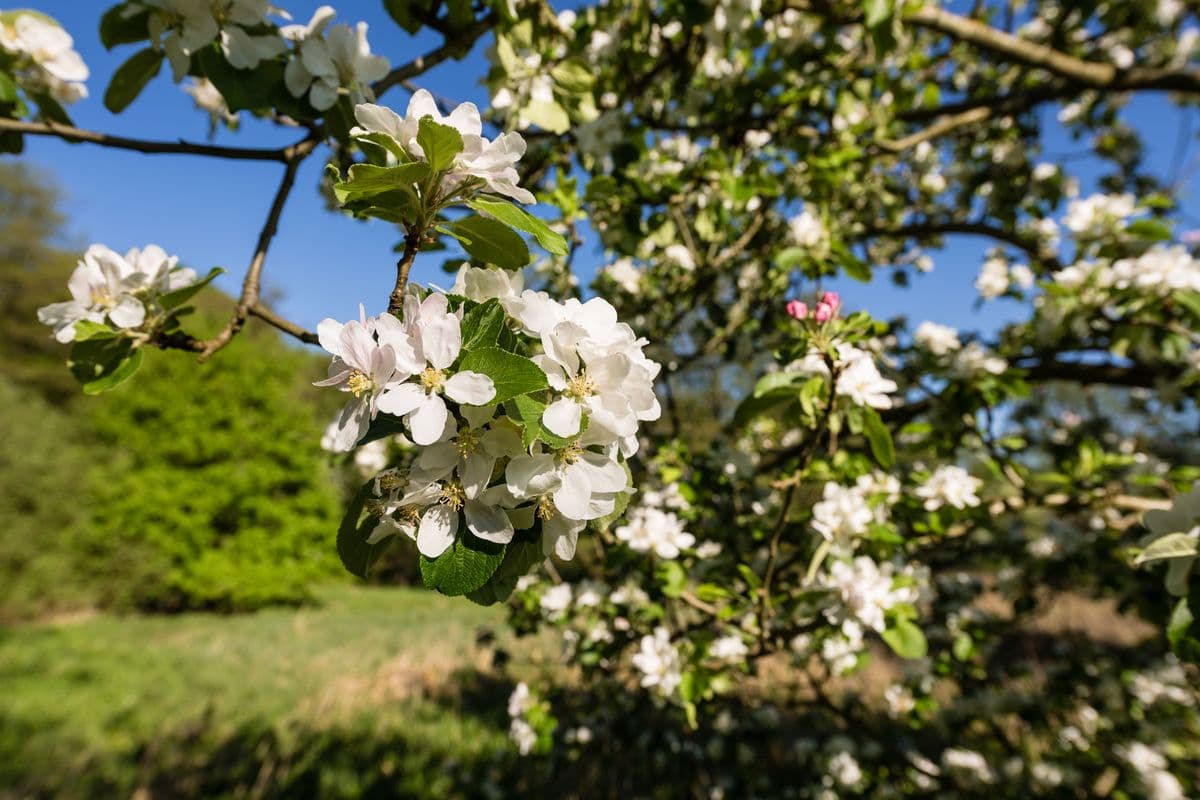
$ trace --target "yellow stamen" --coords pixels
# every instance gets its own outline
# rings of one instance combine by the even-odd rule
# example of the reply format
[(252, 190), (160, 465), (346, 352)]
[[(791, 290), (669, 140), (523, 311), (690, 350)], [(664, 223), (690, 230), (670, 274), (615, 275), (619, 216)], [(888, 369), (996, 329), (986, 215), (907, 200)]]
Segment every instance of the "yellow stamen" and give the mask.
[(581, 401), (594, 394), (596, 390), (595, 382), (583, 370), (580, 374), (570, 379), (564, 394), (568, 397)]
[(373, 390), (374, 386), (374, 382), (368, 375), (361, 371), (355, 369), (347, 379), (347, 386), (349, 390), (355, 397), (359, 397)]
[(537, 518), (543, 521), (550, 519), (556, 511), (551, 497), (544, 496), (539, 499), (536, 510)]
[(430, 367), (422, 372), (420, 378), (422, 384), (427, 391), (433, 391), (441, 389), (445, 381), (445, 377), (441, 371)]
[(477, 448), (480, 440), (478, 435), (471, 429), (465, 429), (459, 433), (456, 441), (458, 450), (463, 458), (467, 458), (473, 454)]
[(565, 465), (573, 464), (578, 461), (582, 454), (583, 449), (576, 441), (561, 450), (557, 451), (556, 456), (559, 463)]
[(454, 483), (447, 485), (442, 489), (439, 501), (444, 505), (456, 511), (462, 508), (465, 501), (465, 493), (461, 485)]

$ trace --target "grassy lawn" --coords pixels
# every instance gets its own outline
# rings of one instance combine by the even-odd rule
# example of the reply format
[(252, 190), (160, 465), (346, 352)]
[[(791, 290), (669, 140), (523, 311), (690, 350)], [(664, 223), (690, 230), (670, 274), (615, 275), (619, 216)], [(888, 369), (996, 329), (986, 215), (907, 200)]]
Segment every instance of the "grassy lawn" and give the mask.
[[(388, 753), (398, 759), (392, 768), (432, 767), (447, 758), (505, 758), (503, 695), (508, 688), (494, 681), (482, 691), (476, 669), (487, 667), (486, 654), (474, 645), (480, 627), (499, 628), (504, 612), (420, 590), (342, 587), (323, 590), (318, 608), (278, 609), (240, 616), (193, 614), (159, 617), (105, 616), (0, 630), (0, 796), (86, 796), (109, 790), (124, 795), (162, 781), (161, 772), (186, 773), (189, 766), (213, 780), (225, 768), (229, 780), (203, 789), (206, 794), (255, 794), (294, 793), (339, 794), (325, 768), (302, 763), (316, 750), (335, 749), (342, 758), (348, 742), (363, 741), (363, 752), (351, 754), (347, 797), (362, 789), (359, 761), (382, 770), (379, 783), (386, 784)], [(188, 786), (170, 783), (165, 792), (184, 791)], [(461, 687), (471, 685), (474, 693), (466, 700)], [(295, 784), (300, 777), (317, 783)]]

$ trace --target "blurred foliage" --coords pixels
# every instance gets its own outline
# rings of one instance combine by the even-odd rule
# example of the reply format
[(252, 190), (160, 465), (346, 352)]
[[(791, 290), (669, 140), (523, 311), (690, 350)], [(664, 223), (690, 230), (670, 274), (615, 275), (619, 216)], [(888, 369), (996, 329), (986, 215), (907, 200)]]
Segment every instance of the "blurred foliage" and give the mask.
[[(331, 546), (340, 504), (340, 485), (317, 443), (332, 409), (308, 383), (321, 374), (320, 358), (285, 344), (272, 330), (254, 326), (211, 363), (197, 367), (193, 356), (177, 352), (150, 352), (141, 380), (102, 398), (81, 397), (62, 361), (64, 353), (34, 316), (36, 308), (57, 298), (72, 267), (72, 256), (55, 248), (52, 240), (62, 223), (56, 187), (22, 163), (0, 163), (0, 398), (7, 410), (0, 424), (0, 619), (84, 604), (159, 610), (194, 608), (238, 610), (307, 600), (313, 582), (342, 575)], [(216, 295), (188, 323), (205, 333), (221, 325), (230, 299)]]

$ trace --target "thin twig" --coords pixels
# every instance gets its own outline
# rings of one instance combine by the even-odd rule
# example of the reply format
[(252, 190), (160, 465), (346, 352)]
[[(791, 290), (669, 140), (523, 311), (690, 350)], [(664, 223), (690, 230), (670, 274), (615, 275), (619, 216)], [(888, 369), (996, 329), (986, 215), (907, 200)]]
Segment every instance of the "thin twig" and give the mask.
[(455, 32), (453, 38), (447, 36), (442, 45), (407, 63), (393, 69), (371, 87), (376, 97), (380, 96), (396, 85), (426, 72), (446, 60), (452, 58), (460, 58), (467, 54), (481, 36), (495, 25), (497, 19), (495, 12), (488, 14), (470, 26)]
[(52, 136), (68, 141), (94, 144), (112, 148), (130, 150), (148, 154), (188, 154), (238, 160), (251, 160), (287, 162), (287, 148), (245, 148), (200, 144), (183, 141), (167, 142), (144, 140), (106, 134), (51, 122), (36, 122), (6, 119), (0, 119), (0, 132), (12, 132), (38, 136)]
[(404, 294), (410, 271), (416, 256), (419, 251), (423, 234), (418, 230), (412, 230), (405, 235), (405, 246), (401, 257), (397, 263), (397, 279), (389, 301), (388, 312), (398, 316), (403, 309)]
[(316, 334), (280, 316), (261, 304), (256, 304), (249, 309), (249, 313), (281, 331), (294, 337), (307, 344), (319, 344), (319, 338)]
[(244, 280), (241, 296), (232, 318), (225, 328), (207, 342), (200, 356), (202, 362), (227, 345), (235, 337), (258, 302), (261, 285), (261, 276), (268, 249), (277, 231), (280, 218), (287, 199), (293, 187), (299, 166), (316, 147), (319, 140), (312, 136), (286, 149), (288, 156), (284, 173), (259, 236), (256, 247)]

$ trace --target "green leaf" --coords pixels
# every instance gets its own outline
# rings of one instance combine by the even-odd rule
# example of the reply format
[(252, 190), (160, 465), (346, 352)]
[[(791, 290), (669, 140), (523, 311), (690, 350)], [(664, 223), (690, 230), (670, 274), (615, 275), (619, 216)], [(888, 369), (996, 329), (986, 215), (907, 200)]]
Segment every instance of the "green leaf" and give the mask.
[(485, 585), (477, 590), (467, 593), (468, 599), (481, 605), (491, 605), (506, 600), (511, 594), (520, 578), (545, 559), (538, 536), (534, 535), (527, 539), (515, 539), (508, 544), (503, 561)]
[(406, 432), (405, 428), (400, 418), (384, 413), (380, 413), (372, 421), (368, 430), (358, 442), (356, 446), (361, 446), (367, 443)]
[(1200, 292), (1180, 290), (1173, 293), (1172, 298), (1191, 312), (1194, 317), (1200, 320)]
[(952, 653), (955, 659), (961, 662), (968, 661), (974, 652), (974, 644), (973, 640), (969, 634), (962, 632), (957, 635), (952, 645)]
[(371, 567), (388, 544), (387, 539), (369, 545), (366, 540), (373, 531), (380, 517), (368, 514), (362, 519), (368, 499), (372, 496), (373, 478), (361, 486), (346, 509), (338, 529), (336, 545), (339, 557), (348, 572), (360, 578), (366, 578)]
[(423, 23), (412, 15), (408, 10), (412, 4), (409, 0), (384, 0), (384, 7), (387, 12), (398, 25), (410, 34), (415, 34), (423, 27)]
[(476, 196), (466, 204), (475, 210), (489, 215), (512, 228), (532, 235), (541, 247), (551, 254), (563, 256), (568, 255), (569, 249), (565, 238), (551, 229), (545, 222), (509, 201), (494, 200)]
[(1160, 537), (1149, 544), (1138, 554), (1134, 564), (1139, 565), (1157, 560), (1190, 557), (1196, 556), (1200, 547), (1200, 540), (1186, 532), (1173, 532)]
[(170, 310), (182, 305), (188, 301), (219, 276), (226, 271), (221, 268), (215, 267), (203, 278), (188, 286), (160, 295), (159, 301), (164, 310)]
[(863, 0), (862, 4), (865, 16), (864, 21), (865, 26), (869, 29), (875, 28), (887, 21), (892, 16), (893, 10), (894, 0)]
[(92, 339), (108, 339), (120, 337), (122, 334), (106, 325), (88, 320), (80, 320), (74, 324), (75, 342), (80, 342)]
[(505, 556), (506, 546), (489, 542), (479, 539), (466, 530), (461, 530), (452, 547), (435, 559), (420, 556), (420, 568), (424, 585), (450, 596), (464, 595), (481, 589), (498, 569)]
[(863, 432), (868, 440), (872, 454), (877, 462), (885, 469), (891, 468), (895, 462), (895, 452), (893, 440), (889, 430), (876, 410), (869, 407), (862, 407), (862, 414)]
[(521, 237), (507, 226), (495, 220), (476, 215), (472, 215), (451, 223), (447, 232), (463, 244), (466, 251), (476, 260), (508, 269), (517, 269), (526, 265), (530, 260), (528, 248)]
[[(541, 421), (546, 407), (544, 403), (527, 395), (520, 395), (512, 399), (523, 423), (523, 445), (527, 449), (536, 441), (541, 440), (554, 449), (560, 449), (569, 445), (570, 440), (556, 435), (545, 429)], [(584, 415), (581, 422), (580, 434), (587, 430), (588, 423), (588, 416)]]
[(491, 402), (499, 404), (518, 396), (548, 388), (548, 383), (544, 372), (530, 359), (510, 353), (497, 347), (484, 347), (465, 352), (459, 363), (459, 370), (467, 370), (481, 373), (490, 377), (495, 385), (496, 395)]
[(58, 101), (46, 93), (30, 93), (30, 97), (38, 105), (38, 117), (64, 125), (74, 125), (70, 116)]
[(872, 274), (868, 265), (864, 262), (847, 254), (842, 263), (843, 269), (848, 276), (863, 283), (870, 283), (872, 279)]
[(71, 349), (68, 361), (70, 371), (82, 385), (85, 394), (98, 394), (112, 389), (129, 379), (140, 368), (144, 354), (135, 347), (131, 339), (123, 337), (95, 337), (76, 342)]
[(15, 103), (18, 97), (18, 87), (11, 77), (6, 73), (0, 71), (0, 103)]
[[(590, 522), (592, 529), (599, 531), (606, 531), (618, 520), (623, 516), (629, 504), (632, 492), (619, 492), (614, 499), (614, 509), (610, 513)], [(632, 486), (632, 474), (627, 462), (622, 461), (621, 465), (626, 475), (626, 487)]]
[(102, 15), (99, 26), (99, 34), (102, 45), (109, 51), (118, 45), (132, 43), (149, 38), (148, 23), (151, 11), (147, 8), (132, 6), (128, 3), (122, 3), (111, 8)]
[(461, 323), (462, 349), (466, 351), (496, 346), (500, 334), (505, 326), (506, 314), (498, 299), (492, 298), (468, 311), (464, 316)]
[(116, 70), (105, 92), (103, 105), (113, 113), (119, 113), (131, 104), (146, 86), (160, 72), (164, 57), (163, 51), (152, 48), (146, 48), (133, 55)]
[(753, 398), (760, 398), (773, 391), (791, 386), (799, 380), (806, 377), (805, 373), (782, 371), (769, 372), (757, 381), (752, 394)]
[(883, 631), (882, 637), (895, 653), (903, 658), (910, 659), (923, 658), (927, 653), (927, 643), (925, 637), (920, 628), (907, 619), (899, 619), (894, 622), (892, 626)]
[(384, 167), (362, 163), (353, 165), (349, 168), (347, 178), (344, 182), (334, 183), (333, 190), (339, 203), (344, 204), (369, 198), (375, 198), (386, 193), (399, 190), (411, 193), (413, 184), (429, 175), (429, 166), (423, 162), (413, 162), (390, 167)]
[(1193, 615), (1188, 605), (1188, 597), (1182, 597), (1177, 603), (1169, 619), (1166, 634), (1172, 650), (1178, 650), (1194, 620)]
[(569, 59), (560, 62), (551, 69), (551, 76), (556, 84), (569, 92), (578, 94), (590, 91), (595, 81), (595, 76), (592, 70), (583, 62), (579, 59)]
[(1131, 222), (1127, 227), (1127, 232), (1141, 239), (1153, 241), (1168, 241), (1172, 238), (1171, 227), (1165, 222), (1158, 219), (1142, 219)]
[(682, 566), (676, 561), (671, 560), (661, 562), (656, 569), (656, 577), (665, 596), (674, 598), (680, 596), (686, 586), (686, 574)]
[(530, 103), (521, 110), (521, 115), (537, 126), (549, 132), (559, 134), (564, 133), (570, 129), (570, 119), (565, 109), (555, 101), (538, 100)]
[(421, 147), (431, 172), (438, 173), (449, 169), (453, 164), (456, 156), (462, 152), (464, 146), (461, 134), (453, 127), (435, 122), (431, 117), (427, 116), (420, 119), (417, 141)]

